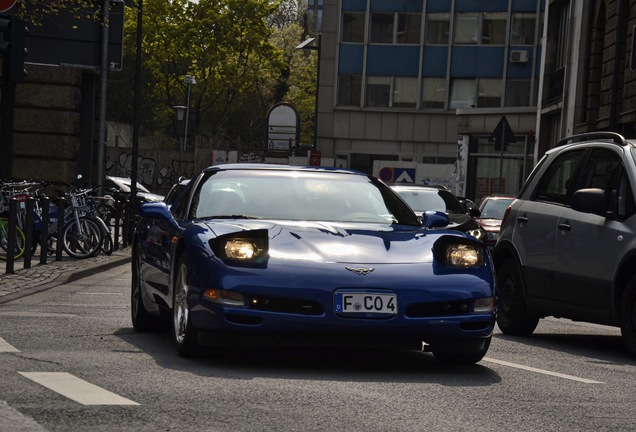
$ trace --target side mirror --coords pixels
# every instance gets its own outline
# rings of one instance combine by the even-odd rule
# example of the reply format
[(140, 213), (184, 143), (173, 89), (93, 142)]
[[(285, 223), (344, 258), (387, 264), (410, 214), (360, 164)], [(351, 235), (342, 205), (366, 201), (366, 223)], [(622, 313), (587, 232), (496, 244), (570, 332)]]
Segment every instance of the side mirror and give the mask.
[(467, 214), (474, 218), (479, 218), (481, 215), (481, 211), (477, 208), (470, 208)]
[(164, 202), (149, 202), (147, 203), (143, 203), (139, 208), (139, 215), (143, 218), (164, 220), (174, 227), (179, 227), (168, 207)]
[(588, 189), (580, 189), (574, 192), (570, 204), (574, 210), (583, 212), (596, 214), (602, 216), (607, 216), (608, 209), (606, 195), (604, 190), (597, 188), (590, 188)]
[(441, 228), (446, 227), (449, 223), (449, 219), (447, 214), (443, 212), (435, 211), (427, 211), (422, 214), (422, 221), (423, 225), (427, 228)]

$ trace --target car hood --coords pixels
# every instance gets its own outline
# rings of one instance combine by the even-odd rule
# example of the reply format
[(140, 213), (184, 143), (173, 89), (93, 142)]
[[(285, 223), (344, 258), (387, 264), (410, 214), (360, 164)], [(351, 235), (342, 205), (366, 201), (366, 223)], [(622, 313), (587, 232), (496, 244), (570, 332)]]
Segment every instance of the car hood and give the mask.
[(458, 232), (442, 230), (429, 230), (419, 227), (410, 227), (379, 224), (349, 224), (318, 222), (293, 222), (237, 221), (232, 222), (209, 221), (199, 224), (209, 231), (208, 236), (215, 237), (245, 230), (267, 229), (269, 233), (269, 259), (296, 260), (339, 263), (400, 263), (404, 264), (413, 263), (432, 262), (432, 247), (435, 241), (443, 235), (461, 236)]

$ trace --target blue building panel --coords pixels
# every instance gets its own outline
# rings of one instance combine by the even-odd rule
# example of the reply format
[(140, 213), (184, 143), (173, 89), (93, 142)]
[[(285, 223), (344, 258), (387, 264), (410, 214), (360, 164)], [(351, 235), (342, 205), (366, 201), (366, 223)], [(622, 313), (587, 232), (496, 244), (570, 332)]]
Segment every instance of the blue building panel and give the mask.
[(508, 12), (508, 0), (456, 0), (455, 8), (455, 12)]
[(446, 77), (447, 62), (448, 56), (448, 48), (443, 46), (426, 46), (424, 50), (424, 56), (422, 77)]
[(338, 67), (338, 74), (344, 74), (361, 75), (363, 68), (363, 45), (345, 44), (341, 44), (340, 47)]
[(505, 51), (504, 47), (475, 46), (457, 46), (452, 48), (451, 61), (451, 77), (455, 78), (459, 77), (474, 78), (503, 78), (503, 67), (505, 56)]
[(342, 10), (345, 11), (366, 11), (366, 0), (342, 0)]
[(392, 76), (417, 77), (419, 68), (419, 46), (398, 46), (376, 45), (369, 45), (367, 55), (367, 75), (374, 76)]
[(373, 12), (422, 12), (422, 4), (423, 4), (421, 0), (371, 0), (370, 9)]
[(451, 12), (451, 0), (428, 0), (427, 3), (426, 9), (428, 13), (445, 12)]
[[(536, 12), (536, 0), (512, 0), (512, 12)], [(540, 7), (541, 12), (544, 10), (545, 0), (541, 0)]]

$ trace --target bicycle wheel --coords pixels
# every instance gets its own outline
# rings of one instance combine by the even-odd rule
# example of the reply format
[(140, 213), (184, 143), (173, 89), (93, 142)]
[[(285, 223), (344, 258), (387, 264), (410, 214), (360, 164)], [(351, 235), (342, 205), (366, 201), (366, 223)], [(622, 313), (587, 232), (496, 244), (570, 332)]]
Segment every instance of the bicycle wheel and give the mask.
[[(8, 255), (8, 218), (0, 218), (0, 260), (6, 260)], [(20, 258), (24, 254), (26, 241), (24, 233), (20, 228), (16, 226), (15, 228), (16, 232), (15, 240), (14, 255), (14, 259)]]
[(114, 249), (114, 244), (111, 235), (108, 233), (104, 233), (103, 236), (103, 243), (101, 248), (100, 249), (104, 254), (108, 256), (112, 254)]
[(62, 236), (63, 248), (68, 255), (74, 258), (82, 259), (87, 258), (99, 250), (103, 241), (102, 233), (97, 223), (90, 219), (85, 217), (79, 217), (79, 226), (74, 218), (64, 228)]

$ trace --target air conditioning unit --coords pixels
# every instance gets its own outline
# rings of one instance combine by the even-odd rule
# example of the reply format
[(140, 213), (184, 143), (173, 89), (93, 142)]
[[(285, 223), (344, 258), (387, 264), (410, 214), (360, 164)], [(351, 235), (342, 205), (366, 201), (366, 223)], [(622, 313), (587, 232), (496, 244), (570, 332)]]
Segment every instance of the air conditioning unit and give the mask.
[(529, 55), (528, 51), (522, 50), (511, 50), (510, 55), (510, 62), (513, 63), (525, 63), (529, 61)]

